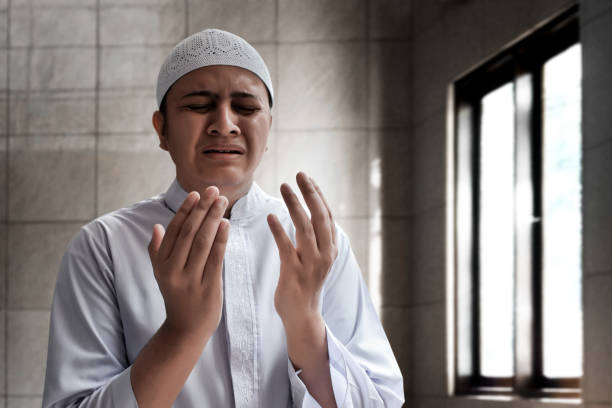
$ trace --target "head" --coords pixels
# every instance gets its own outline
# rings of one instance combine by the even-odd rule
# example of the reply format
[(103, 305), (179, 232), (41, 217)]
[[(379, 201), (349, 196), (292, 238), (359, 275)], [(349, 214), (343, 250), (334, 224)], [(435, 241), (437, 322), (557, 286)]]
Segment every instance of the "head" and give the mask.
[(249, 44), (241, 38), (219, 30), (206, 30), (189, 37), (177, 45), (160, 70), (157, 93), (159, 110), (153, 113), (153, 124), (157, 132), (161, 148), (169, 152), (175, 164), (178, 183), (187, 191), (195, 190), (202, 191), (209, 185), (216, 185), (227, 196), (245, 194), (252, 182), (254, 173), (261, 160), (266, 148), (268, 135), (272, 121), (271, 110), (273, 94), (269, 73), (263, 60)]

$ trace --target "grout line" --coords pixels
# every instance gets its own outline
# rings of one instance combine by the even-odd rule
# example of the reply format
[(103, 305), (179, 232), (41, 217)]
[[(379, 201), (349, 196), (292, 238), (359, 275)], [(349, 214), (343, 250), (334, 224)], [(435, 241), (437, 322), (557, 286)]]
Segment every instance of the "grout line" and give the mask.
[[(5, 223), (5, 242), (3, 243), (5, 256), (4, 263), (4, 275), (3, 279), (4, 287), (4, 301), (2, 306), (4, 309), (4, 330), (3, 339), (4, 343), (3, 348), (3, 370), (4, 378), (3, 385), (5, 394), (8, 392), (8, 380), (9, 376), (8, 363), (8, 353), (9, 335), (8, 314), (6, 310), (8, 306), (9, 266), (9, 241), (8, 237), (9, 201), (9, 158), (10, 154), (9, 150), (9, 146), (11, 115), (11, 92), (10, 88), (11, 46), (11, 0), (7, 0), (7, 5), (7, 65), (6, 118), (6, 124), (5, 153), (6, 157), (5, 162), (5, 174), (6, 180), (4, 188), (5, 200), (5, 207), (4, 211)], [(3, 399), (6, 405), (6, 398), (4, 395)]]
[(189, 13), (189, 2), (188, 0), (184, 0), (185, 9), (184, 18), (185, 18), (184, 23), (184, 37), (182, 38), (187, 38), (189, 35), (189, 17), (188, 19)]
[(95, 75), (96, 81), (95, 85), (94, 108), (94, 159), (93, 158), (94, 174), (93, 192), (94, 198), (94, 218), (98, 216), (99, 208), (98, 179), (99, 179), (98, 168), (99, 153), (100, 123), (100, 89), (101, 75), (100, 71), (101, 67), (101, 56), (100, 35), (100, 0), (96, 0), (96, 46), (96, 70)]

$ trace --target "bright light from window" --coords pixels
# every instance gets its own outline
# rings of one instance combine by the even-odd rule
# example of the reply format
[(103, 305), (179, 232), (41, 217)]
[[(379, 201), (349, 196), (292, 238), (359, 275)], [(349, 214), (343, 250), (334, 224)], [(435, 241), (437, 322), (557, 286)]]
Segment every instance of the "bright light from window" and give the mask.
[(581, 233), (582, 229), (581, 208), (581, 56), (580, 45), (575, 45), (553, 58), (544, 65), (544, 80), (543, 109), (544, 118), (543, 149), (543, 305), (544, 376), (556, 378), (582, 376), (581, 254)]
[(513, 355), (514, 324), (513, 311), (514, 279), (514, 161), (514, 87), (512, 83), (508, 83), (485, 96), (482, 100), (480, 150), (480, 224), (479, 229), (480, 305), (480, 335), (481, 375), (491, 377), (511, 377), (514, 372)]

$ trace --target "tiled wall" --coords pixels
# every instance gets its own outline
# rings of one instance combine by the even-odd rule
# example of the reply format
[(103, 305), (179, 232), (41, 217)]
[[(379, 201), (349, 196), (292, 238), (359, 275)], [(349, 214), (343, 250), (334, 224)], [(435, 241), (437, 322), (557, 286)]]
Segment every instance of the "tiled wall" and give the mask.
[[(559, 407), (568, 405), (526, 401), (495, 401), (448, 397), (447, 361), (452, 357), (447, 351), (446, 319), (447, 315), (446, 275), (447, 248), (445, 238), (447, 204), (445, 188), (453, 180), (448, 180), (446, 171), (447, 133), (446, 127), (447, 87), (452, 80), (537, 24), (574, 3), (566, 0), (470, 1), (439, 1), (413, 0), (412, 17), (413, 104), (412, 115), (412, 211), (410, 220), (413, 239), (411, 272), (412, 302), (409, 312), (412, 320), (411, 335), (410, 371), (412, 376), (409, 403), (410, 407)], [(584, 292), (585, 354), (584, 403), (579, 406), (591, 408), (612, 407), (612, 185), (608, 176), (612, 173), (612, 96), (612, 49), (609, 42), (612, 37), (612, 2), (605, 0), (584, 0), (580, 2), (581, 40), (583, 51), (583, 126), (584, 148), (583, 173), (584, 249)]]
[(150, 117), (155, 109), (154, 88), (159, 66), (173, 45), (184, 37), (209, 26), (223, 28), (245, 37), (262, 53), (271, 70), (277, 97), (268, 151), (256, 175), (262, 188), (277, 195), (279, 183), (292, 180), (297, 170), (305, 170), (319, 181), (333, 208), (336, 218), (349, 234), (365, 274), (377, 288), (382, 274), (382, 308), (390, 337), (403, 367), (408, 367), (407, 282), (410, 220), (410, 105), (411, 101), (410, 2), (401, 0), (178, 0), (0, 0), (0, 407), (40, 407), (46, 355), (49, 310), (57, 269), (66, 244), (82, 224), (101, 214), (165, 190), (174, 176), (170, 156), (158, 148)]

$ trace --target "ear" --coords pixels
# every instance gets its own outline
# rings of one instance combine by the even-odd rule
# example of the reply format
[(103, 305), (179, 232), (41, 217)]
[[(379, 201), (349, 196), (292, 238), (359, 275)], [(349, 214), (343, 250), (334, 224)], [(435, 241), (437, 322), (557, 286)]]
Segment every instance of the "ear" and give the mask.
[(167, 136), (164, 132), (164, 125), (165, 119), (162, 113), (158, 110), (153, 113), (152, 120), (153, 125), (158, 135), (160, 143), (159, 145), (161, 149), (168, 151)]

